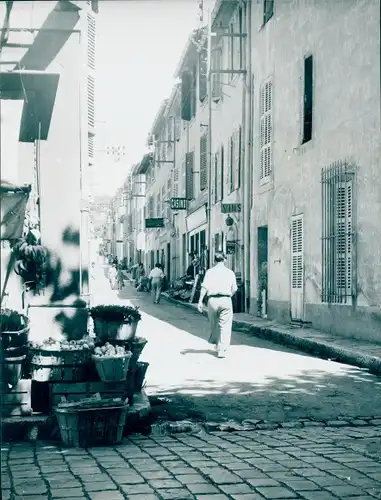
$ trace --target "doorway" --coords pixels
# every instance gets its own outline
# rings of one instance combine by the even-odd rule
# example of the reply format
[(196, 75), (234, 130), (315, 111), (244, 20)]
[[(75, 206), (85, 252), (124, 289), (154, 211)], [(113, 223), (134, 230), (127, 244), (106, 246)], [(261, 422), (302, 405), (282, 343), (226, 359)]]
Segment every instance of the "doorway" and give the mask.
[(167, 250), (166, 255), (167, 259), (167, 263), (166, 268), (167, 266), (167, 272), (166, 272), (168, 280), (170, 280), (171, 274), (171, 244), (169, 243), (167, 243)]
[[(262, 316), (267, 314), (266, 307), (267, 300), (268, 296), (268, 226), (262, 226), (257, 229), (257, 274), (257, 280), (258, 286), (257, 290), (258, 298), (258, 313)], [(264, 293), (264, 302), (263, 299), (263, 291)]]

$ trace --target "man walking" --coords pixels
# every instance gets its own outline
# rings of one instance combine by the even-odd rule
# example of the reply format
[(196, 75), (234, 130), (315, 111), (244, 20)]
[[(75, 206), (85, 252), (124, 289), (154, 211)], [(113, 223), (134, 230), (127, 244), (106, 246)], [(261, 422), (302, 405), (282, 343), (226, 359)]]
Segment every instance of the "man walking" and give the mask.
[(157, 263), (153, 269), (151, 271), (149, 277), (151, 284), (151, 291), (153, 299), (155, 304), (159, 304), (160, 300), (160, 296), (161, 292), (163, 279), (164, 277), (164, 273), (161, 267), (161, 263)]
[(225, 266), (225, 257), (223, 253), (216, 253), (214, 258), (216, 266), (206, 271), (202, 285), (198, 305), (198, 311), (203, 312), (203, 300), (206, 295), (208, 299), (208, 314), (211, 330), (209, 342), (215, 346), (219, 358), (225, 358), (227, 350), (230, 345), (232, 329), (233, 315), (232, 296), (237, 292), (237, 287), (235, 273)]

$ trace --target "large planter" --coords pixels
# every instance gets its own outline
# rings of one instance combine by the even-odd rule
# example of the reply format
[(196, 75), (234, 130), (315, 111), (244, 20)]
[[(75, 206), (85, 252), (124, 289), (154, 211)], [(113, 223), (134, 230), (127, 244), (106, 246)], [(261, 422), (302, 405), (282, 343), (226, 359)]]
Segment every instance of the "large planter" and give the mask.
[(27, 317), (21, 314), (20, 315), (20, 319), (24, 326), (24, 327), (17, 331), (1, 331), (2, 339), (2, 343), (3, 349), (13, 348), (25, 346), (28, 342), (29, 326), (29, 321)]
[(150, 363), (144, 362), (138, 362), (136, 368), (134, 376), (134, 393), (137, 393), (141, 391), (144, 383), (144, 381), (149, 364)]
[(16, 386), (21, 378), (23, 364), (27, 355), (24, 355), (19, 357), (13, 358), (4, 358), (3, 367), (3, 383), (11, 386), (12, 387)]
[(129, 324), (125, 323), (121, 324), (117, 322), (109, 322), (95, 317), (94, 322), (94, 331), (97, 337), (101, 342), (105, 342), (115, 340), (127, 341), (135, 337), (137, 329), (138, 322), (133, 322)]

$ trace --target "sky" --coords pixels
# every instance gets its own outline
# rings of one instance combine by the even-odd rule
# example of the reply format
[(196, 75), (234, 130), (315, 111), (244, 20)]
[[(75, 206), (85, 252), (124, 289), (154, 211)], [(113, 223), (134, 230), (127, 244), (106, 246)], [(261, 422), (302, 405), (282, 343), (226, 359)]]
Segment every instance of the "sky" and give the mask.
[[(200, 26), (198, 0), (110, 0), (99, 2), (99, 11), (97, 23), (96, 124), (96, 166), (93, 177), (93, 195), (114, 194), (117, 188), (121, 186), (131, 166), (139, 161), (146, 152), (146, 140), (155, 117), (163, 100), (168, 98), (175, 83), (174, 74), (191, 31)], [(104, 152), (106, 145), (125, 146), (126, 154), (120, 162), (114, 163)], [(207, 8), (212, 0), (208, 0)]]

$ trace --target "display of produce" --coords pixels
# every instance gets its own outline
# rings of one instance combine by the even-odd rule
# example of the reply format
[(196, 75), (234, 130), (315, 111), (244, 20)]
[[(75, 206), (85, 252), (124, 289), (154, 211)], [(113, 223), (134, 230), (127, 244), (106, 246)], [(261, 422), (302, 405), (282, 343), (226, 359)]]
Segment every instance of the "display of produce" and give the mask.
[(104, 346), (95, 348), (94, 355), (98, 357), (114, 357), (125, 356), (127, 351), (126, 350), (123, 346), (115, 346), (107, 342)]
[(34, 341), (30, 343), (30, 348), (37, 350), (60, 351), (69, 351), (86, 350), (90, 350), (94, 349), (94, 339), (89, 336), (86, 336), (79, 340), (70, 340), (72, 341), (65, 340), (59, 341), (52, 338), (42, 341)]

